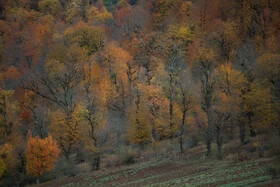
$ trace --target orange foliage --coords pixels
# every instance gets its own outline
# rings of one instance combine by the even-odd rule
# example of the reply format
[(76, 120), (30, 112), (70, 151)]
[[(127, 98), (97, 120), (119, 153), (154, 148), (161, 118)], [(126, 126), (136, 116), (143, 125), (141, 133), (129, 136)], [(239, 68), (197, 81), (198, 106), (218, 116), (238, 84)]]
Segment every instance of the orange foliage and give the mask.
[(60, 150), (55, 140), (53, 140), (51, 135), (50, 135), (45, 139), (40, 139), (37, 135), (34, 139), (30, 131), (28, 131), (28, 141), (26, 151), (26, 161), (27, 159), (26, 168), (27, 172), (31, 174), (35, 177), (37, 178), (45, 172), (48, 171), (52, 170), (54, 168), (54, 164), (57, 160), (60, 153)]

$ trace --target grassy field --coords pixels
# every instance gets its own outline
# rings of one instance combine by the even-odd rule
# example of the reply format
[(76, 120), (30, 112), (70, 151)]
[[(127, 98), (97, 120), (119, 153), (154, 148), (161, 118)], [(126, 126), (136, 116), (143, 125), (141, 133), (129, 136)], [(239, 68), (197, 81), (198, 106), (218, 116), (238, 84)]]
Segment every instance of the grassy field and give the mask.
[(280, 186), (280, 179), (272, 179), (272, 176), (268, 172), (268, 167), (272, 164), (276, 162), (274, 158), (256, 159), (233, 163), (225, 160), (219, 161), (215, 159), (211, 160), (196, 156), (193, 158), (192, 156), (196, 154), (193, 150), (191, 150), (173, 159), (169, 158), (137, 164), (117, 168), (105, 169), (100, 171), (84, 174), (74, 177), (55, 181), (43, 184), (40, 186), (61, 186), (65, 187), (84, 186)]

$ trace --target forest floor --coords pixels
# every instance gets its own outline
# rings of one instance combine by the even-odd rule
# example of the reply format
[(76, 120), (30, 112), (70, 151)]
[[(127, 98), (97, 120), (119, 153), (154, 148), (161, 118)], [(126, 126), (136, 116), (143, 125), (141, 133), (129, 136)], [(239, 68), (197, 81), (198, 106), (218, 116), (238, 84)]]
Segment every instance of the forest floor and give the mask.
[(234, 162), (227, 160), (206, 159), (200, 156), (202, 153), (199, 148), (194, 148), (172, 159), (168, 158), (144, 163), (138, 163), (127, 166), (116, 167), (80, 175), (75, 177), (57, 180), (42, 184), (39, 186), (61, 186), (65, 187), (84, 186), (280, 186), (280, 178), (272, 179), (272, 176), (268, 172), (268, 167), (279, 160), (275, 160), (274, 158), (268, 158), (245, 160), (241, 162)]

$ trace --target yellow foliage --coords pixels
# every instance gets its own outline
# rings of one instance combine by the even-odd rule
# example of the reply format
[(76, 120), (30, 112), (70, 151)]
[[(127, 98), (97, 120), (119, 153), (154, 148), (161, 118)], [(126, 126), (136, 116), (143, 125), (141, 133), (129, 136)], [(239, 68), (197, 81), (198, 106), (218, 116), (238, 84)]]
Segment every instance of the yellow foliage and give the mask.
[(101, 70), (98, 64), (94, 61), (92, 63), (84, 66), (84, 72), (85, 76), (84, 74), (85, 79), (83, 80), (84, 82), (84, 84), (92, 85), (96, 85), (101, 83)]
[(105, 9), (100, 10), (96, 7), (94, 7), (90, 8), (87, 12), (87, 17), (89, 21), (91, 21), (103, 23), (107, 23), (111, 20), (113, 20), (113, 15), (104, 8)]
[(94, 158), (96, 156), (100, 154), (101, 154), (101, 149), (96, 147), (92, 142), (87, 142), (86, 146), (85, 147), (85, 148), (88, 152), (89, 156)]
[(24, 95), (24, 101), (27, 103), (31, 103), (36, 95), (33, 91), (27, 91)]
[(129, 116), (129, 126), (127, 131), (129, 140), (130, 142), (135, 143), (142, 145), (148, 141), (151, 140), (151, 115), (148, 111), (148, 109), (146, 105), (140, 102), (137, 108), (137, 104), (136, 104), (130, 109)]
[(89, 0), (72, 0), (70, 4), (69, 2), (68, 5), (66, 9), (67, 15), (68, 13), (66, 20), (67, 21), (72, 22), (76, 19), (78, 18), (83, 19), (85, 17), (86, 9), (89, 4)]
[(216, 90), (216, 94), (219, 99), (218, 103), (215, 107), (215, 109), (221, 112), (225, 112), (233, 114), (235, 114), (239, 111), (238, 107), (241, 101), (241, 100), (240, 96), (242, 91), (246, 85), (246, 80), (243, 74), (240, 72), (234, 69), (231, 64), (227, 63), (223, 64), (218, 67), (215, 73), (217, 77), (218, 81), (218, 88), (220, 88)]
[(117, 8), (119, 9), (130, 6), (127, 2), (127, 0), (120, 0), (117, 4)]
[(50, 76), (53, 77), (57, 75), (61, 74), (66, 67), (64, 64), (65, 63), (62, 63), (55, 59), (54, 59), (47, 61), (45, 64), (45, 68), (47, 68), (50, 72)]
[(38, 4), (39, 9), (44, 13), (47, 14), (53, 14), (51, 15), (55, 16), (59, 13), (60, 13), (62, 8), (61, 5), (60, 1), (58, 0), (41, 0)]
[(173, 110), (173, 115), (172, 128), (171, 126), (169, 106), (169, 101), (170, 100), (165, 97), (161, 86), (159, 86), (143, 84), (137, 83), (138, 90), (141, 94), (141, 98), (140, 101), (141, 105), (145, 106), (146, 110), (147, 110), (146, 114), (149, 118), (149, 125), (151, 129), (153, 125), (156, 134), (161, 138), (168, 138), (173, 134), (178, 131), (178, 128), (181, 121), (181, 112), (179, 107), (178, 104), (174, 103)]
[(4, 173), (4, 172), (11, 168), (15, 165), (15, 159), (13, 153), (12, 155), (13, 148), (11, 144), (5, 143), (5, 144), (0, 146), (0, 178)]
[(71, 27), (70, 27), (66, 28), (67, 29), (63, 32), (63, 36), (64, 36), (66, 40), (71, 41), (74, 34), (74, 29)]
[(178, 43), (182, 48), (186, 50), (186, 47), (187, 49), (189, 43), (193, 40), (194, 36), (194, 35), (190, 29), (191, 28), (186, 25), (171, 25), (169, 28), (168, 33), (169, 37), (174, 41)]
[(13, 98), (14, 90), (7, 90), (0, 88), (0, 103), (1, 103), (0, 107), (2, 112), (0, 114), (0, 123), (2, 124), (0, 128), (0, 136), (3, 137), (7, 137), (13, 134), (19, 125), (18, 119), (18, 115), (20, 110), (20, 107), (17, 101), (14, 101)]
[(79, 24), (75, 27), (74, 32), (74, 34), (72, 40), (73, 42), (77, 42), (78, 43), (80, 47), (82, 47), (88, 51), (86, 52), (90, 55), (93, 54), (99, 50), (101, 49), (104, 44), (105, 36), (104, 30), (102, 27), (98, 27), (90, 26), (83, 24)]
[(238, 25), (234, 22), (227, 22), (223, 24), (223, 36), (222, 34), (224, 44), (223, 47), (223, 49), (226, 55), (226, 60), (230, 60), (230, 61), (234, 59), (235, 55), (235, 49), (237, 45), (241, 42), (240, 38), (238, 35), (239, 31), (238, 30)]
[(59, 110), (58, 110), (52, 114), (51, 125), (52, 126), (50, 126), (54, 136), (58, 141), (58, 142), (65, 150), (70, 151), (74, 149), (81, 140), (81, 134), (80, 134), (82, 126), (80, 125), (81, 119), (80, 111), (82, 110), (82, 106), (79, 105), (75, 110), (73, 113), (68, 114), (63, 111)]
[[(128, 85), (128, 81), (127, 74), (128, 68), (127, 63), (133, 60), (129, 53), (118, 46), (116, 42), (112, 42), (108, 43), (104, 50), (100, 52), (102, 53), (101, 54), (107, 67), (108, 67), (109, 75), (112, 80), (116, 85), (115, 86), (121, 87), (121, 81), (125, 84), (123, 85)], [(127, 88), (127, 86), (124, 87)]]
[(257, 148), (261, 146), (263, 144), (259, 141), (254, 141), (253, 144), (253, 146)]
[(263, 54), (257, 61), (257, 69), (259, 74), (263, 81), (265, 81), (265, 84), (270, 85), (271, 82), (275, 82), (273, 83), (279, 82), (280, 70), (280, 58), (279, 54), (267, 53), (269, 54)]
[[(61, 45), (58, 44), (53, 47), (49, 53), (46, 58), (46, 62), (44, 66), (45, 71), (49, 73), (50, 77), (62, 77), (60, 76), (66, 73), (69, 73), (69, 69), (72, 70), (75, 68), (77, 70), (85, 63), (87, 59), (87, 54), (86, 56), (87, 51), (76, 44), (72, 44), (68, 47)], [(64, 57), (67, 56), (67, 58)]]
[(270, 88), (266, 87), (267, 88), (262, 88), (262, 86), (258, 83), (254, 83), (252, 87), (252, 90), (249, 95), (246, 96), (247, 106), (254, 112), (256, 120), (253, 125), (257, 128), (262, 130), (263, 131), (268, 130), (268, 128), (274, 125), (277, 125), (280, 119), (279, 113), (278, 112), (280, 108), (274, 101), (276, 101), (275, 97), (271, 92)]
[(0, 158), (0, 178), (2, 176), (7, 169), (7, 167), (2, 158)]
[(211, 64), (214, 64), (214, 57), (215, 57), (213, 49), (211, 48), (200, 47), (196, 56), (195, 57), (195, 61), (199, 64), (195, 64), (193, 65), (198, 65), (201, 67), (199, 68), (204, 68), (208, 66), (213, 67)]

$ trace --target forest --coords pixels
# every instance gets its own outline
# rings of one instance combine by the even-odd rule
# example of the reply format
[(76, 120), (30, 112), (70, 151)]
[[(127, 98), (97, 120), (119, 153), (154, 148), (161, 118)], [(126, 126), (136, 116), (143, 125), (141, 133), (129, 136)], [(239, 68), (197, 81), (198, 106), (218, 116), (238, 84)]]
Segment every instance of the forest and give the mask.
[(245, 158), (246, 150), (254, 149), (257, 157), (280, 157), (280, 151), (280, 14), (280, 0), (274, 0), (34, 0), (0, 0), (0, 7), (0, 186), (22, 186), (76, 175), (83, 172), (94, 172), (102, 168), (144, 161), (148, 158), (160, 158), (169, 151), (181, 154), (187, 150), (202, 144), (205, 148), (204, 158), (222, 160), (227, 158), (224, 149), (225, 144), (234, 140)]

